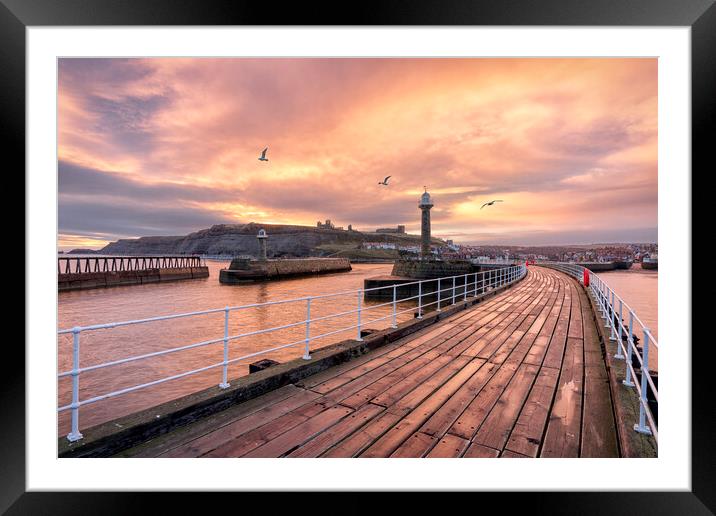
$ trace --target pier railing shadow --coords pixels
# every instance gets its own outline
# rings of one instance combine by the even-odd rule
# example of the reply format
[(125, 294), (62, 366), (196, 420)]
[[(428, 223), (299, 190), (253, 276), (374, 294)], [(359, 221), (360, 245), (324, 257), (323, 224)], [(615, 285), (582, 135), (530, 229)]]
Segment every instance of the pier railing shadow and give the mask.
[[(477, 297), (520, 280), (526, 275), (526, 264), (461, 275), (396, 283), (391, 285), (237, 306), (133, 320), (83, 326), (59, 330), (58, 335), (72, 337), (72, 369), (58, 373), (58, 380), (67, 379), (71, 382), (71, 402), (58, 407), (58, 413), (70, 412), (71, 430), (66, 439), (72, 442), (82, 439), (79, 420), (80, 410), (84, 406), (128, 394), (189, 376), (202, 374), (219, 368), (222, 374), (217, 388), (224, 389), (230, 387), (228, 374), (230, 365), (289, 348), (302, 349), (302, 359), (311, 360), (311, 344), (318, 340), (352, 332), (358, 342), (363, 340), (362, 331), (372, 324), (384, 322), (397, 329), (399, 317), (411, 312), (418, 318), (429, 312), (440, 311), (447, 306), (472, 297)], [(215, 314), (223, 321), (223, 336), (150, 352), (137, 354), (90, 365), (80, 364), (80, 348), (83, 334), (152, 323), (175, 325), (178, 320)], [(120, 388), (80, 399), (80, 378), (82, 374), (205, 347), (223, 345), (223, 360), (132, 385), (123, 384)], [(230, 320), (232, 314), (243, 311), (269, 308), (305, 314), (305, 318), (289, 323), (232, 334)], [(268, 334), (286, 335), (287, 329), (289, 333), (288, 342), (283, 342), (230, 359), (231, 344), (238, 340)], [(327, 331), (315, 332), (327, 321), (332, 321)], [(388, 300), (383, 302), (367, 303), (366, 299)], [(317, 316), (316, 305), (321, 306), (323, 314)], [(346, 324), (333, 322), (342, 319)]]

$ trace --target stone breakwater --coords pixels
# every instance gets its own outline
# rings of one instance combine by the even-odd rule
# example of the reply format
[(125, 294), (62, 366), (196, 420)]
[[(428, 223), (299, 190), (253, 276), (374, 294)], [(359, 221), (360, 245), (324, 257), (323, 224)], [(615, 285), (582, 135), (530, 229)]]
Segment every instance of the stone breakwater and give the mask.
[(414, 261), (402, 260), (395, 262), (392, 272), (392, 276), (409, 278), (414, 279), (433, 279), (443, 277), (470, 274), (480, 269), (465, 261)]
[(346, 258), (307, 258), (303, 259), (292, 259), (257, 261), (240, 259), (233, 259), (228, 269), (221, 269), (219, 279), (221, 283), (233, 284), (249, 281), (260, 281), (307, 275), (333, 273), (350, 271), (352, 269), (350, 261)]
[(137, 270), (114, 271), (58, 274), (58, 290), (63, 291), (89, 289), (126, 285), (132, 285), (192, 279), (209, 277), (208, 266), (198, 267), (168, 268), (156, 268)]

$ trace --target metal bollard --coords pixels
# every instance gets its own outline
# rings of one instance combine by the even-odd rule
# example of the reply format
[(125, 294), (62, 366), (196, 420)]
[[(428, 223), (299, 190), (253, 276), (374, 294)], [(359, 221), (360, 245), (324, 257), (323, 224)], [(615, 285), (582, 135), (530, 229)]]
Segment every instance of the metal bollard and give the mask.
[(311, 299), (310, 296), (307, 300), (307, 310), (305, 332), (305, 347), (304, 354), (302, 358), (305, 360), (310, 360), (311, 358), (309, 347), (310, 343), (310, 330), (311, 314), (310, 316), (311, 310)]
[(641, 372), (641, 391), (640, 408), (639, 423), (634, 425), (635, 430), (640, 433), (651, 435), (652, 431), (646, 423), (646, 411), (645, 407), (647, 403), (647, 377), (649, 374), (648, 358), (649, 348), (649, 329), (644, 327), (643, 334), (644, 339), (643, 356), (642, 358), (643, 362)]
[(72, 393), (71, 416), (71, 431), (66, 437), (71, 443), (83, 438), (83, 436), (79, 429), (79, 363), (80, 341), (80, 329), (76, 327), (72, 329), (73, 337), (73, 368), (71, 372), (72, 380)]
[(224, 346), (223, 353), (222, 380), (220, 384), (219, 383), (219, 388), (224, 389), (228, 388), (230, 385), (228, 382), (228, 347), (229, 325), (229, 308), (227, 305), (224, 310), (225, 317), (224, 318), (224, 337), (223, 342)]

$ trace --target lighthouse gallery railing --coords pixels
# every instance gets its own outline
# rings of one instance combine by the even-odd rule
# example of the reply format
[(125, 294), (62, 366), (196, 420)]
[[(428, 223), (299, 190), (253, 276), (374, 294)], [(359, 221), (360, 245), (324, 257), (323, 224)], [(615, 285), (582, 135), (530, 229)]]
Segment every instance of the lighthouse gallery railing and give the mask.
[[(290, 347), (303, 346), (303, 359), (311, 359), (309, 348), (311, 342), (350, 330), (356, 330), (356, 340), (362, 341), (361, 329), (367, 324), (390, 318), (392, 328), (397, 328), (397, 316), (403, 313), (415, 311), (416, 307), (398, 311), (398, 302), (417, 300), (417, 318), (422, 318), (427, 308), (433, 307), (438, 312), (448, 303), (454, 304), (461, 298), (465, 301), (469, 296), (478, 297), (492, 290), (518, 281), (526, 275), (526, 265), (517, 265), (483, 272), (403, 283), (385, 286), (261, 303), (230, 307), (126, 321), (75, 327), (58, 331), (58, 335), (72, 334), (72, 369), (58, 374), (58, 378), (71, 377), (72, 385), (72, 403), (57, 408), (58, 412), (71, 411), (71, 431), (67, 436), (68, 441), (76, 441), (82, 438), (79, 423), (80, 408), (86, 405), (217, 368), (222, 368), (221, 380), (217, 387), (223, 389), (228, 387), (228, 368), (230, 364)], [(147, 353), (87, 366), (80, 366), (80, 343), (82, 333), (104, 330), (159, 321), (166, 321), (223, 312), (224, 332), (223, 337), (189, 344), (155, 352)], [(210, 365), (80, 400), (79, 392), (80, 378), (82, 373), (186, 350), (223, 343), (223, 361)], [(260, 308), (275, 305), (286, 305), (293, 303), (305, 303), (305, 319), (287, 324), (233, 335), (229, 335), (229, 317), (232, 312)], [(230, 343), (239, 339), (300, 326), (305, 326), (305, 335), (303, 339), (278, 345), (264, 350), (229, 359)], [(347, 295), (355, 296), (356, 309), (311, 318), (311, 301)], [(351, 322), (347, 326), (317, 335), (311, 334), (311, 325), (316, 322), (340, 317), (350, 318)], [(367, 291), (385, 291), (392, 292), (392, 300), (384, 303), (364, 306), (363, 299)], [(364, 321), (365, 312), (390, 305), (392, 309), (388, 315)], [(418, 295), (398, 298), (398, 290), (409, 286), (418, 288)], [(433, 299), (434, 301), (423, 303), (424, 298)], [(444, 292), (451, 293), (443, 298)]]

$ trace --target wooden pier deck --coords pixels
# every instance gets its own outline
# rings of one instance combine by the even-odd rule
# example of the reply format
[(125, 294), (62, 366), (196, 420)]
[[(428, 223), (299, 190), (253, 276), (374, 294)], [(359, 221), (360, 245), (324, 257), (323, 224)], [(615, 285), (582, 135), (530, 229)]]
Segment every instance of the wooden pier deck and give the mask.
[(508, 291), (377, 350), (188, 425), (119, 454), (128, 457), (618, 457), (619, 450), (607, 372), (590, 305), (583, 288), (563, 273), (540, 267), (530, 267), (527, 277)]

